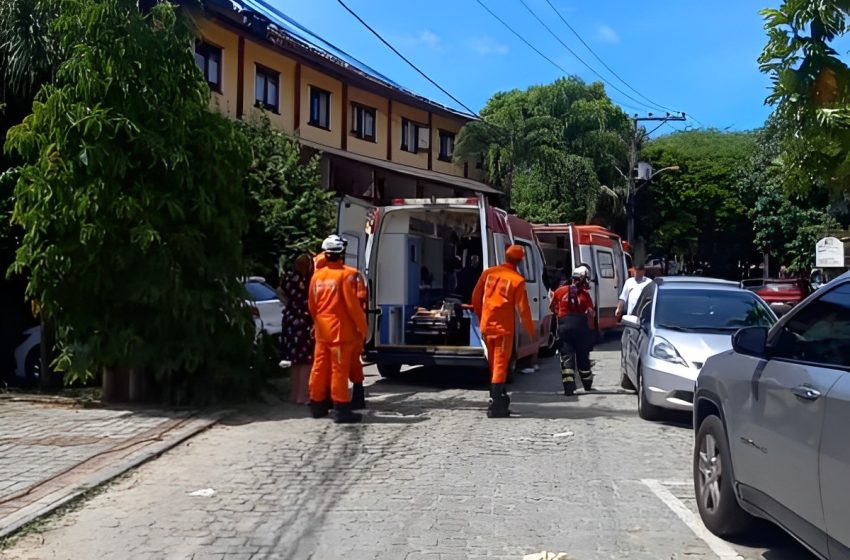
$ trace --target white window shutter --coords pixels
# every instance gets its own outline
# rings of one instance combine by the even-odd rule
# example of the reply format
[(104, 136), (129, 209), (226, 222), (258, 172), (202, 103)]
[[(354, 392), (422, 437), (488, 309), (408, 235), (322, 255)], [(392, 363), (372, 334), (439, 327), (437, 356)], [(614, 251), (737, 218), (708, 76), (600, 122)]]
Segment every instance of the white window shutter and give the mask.
[(430, 148), (430, 129), (428, 128), (420, 127), (418, 130), (419, 139), (418, 137), (418, 148), (426, 150)]

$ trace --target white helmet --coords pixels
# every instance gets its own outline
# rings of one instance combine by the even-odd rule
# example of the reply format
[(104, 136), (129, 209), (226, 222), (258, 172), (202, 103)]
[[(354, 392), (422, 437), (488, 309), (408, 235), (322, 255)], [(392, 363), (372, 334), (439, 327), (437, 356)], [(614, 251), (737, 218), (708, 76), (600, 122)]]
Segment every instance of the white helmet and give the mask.
[(589, 273), (588, 267), (581, 265), (573, 270), (572, 277), (576, 277), (586, 279)]
[(333, 254), (342, 254), (345, 250), (346, 242), (340, 235), (332, 234), (322, 242), (322, 251)]

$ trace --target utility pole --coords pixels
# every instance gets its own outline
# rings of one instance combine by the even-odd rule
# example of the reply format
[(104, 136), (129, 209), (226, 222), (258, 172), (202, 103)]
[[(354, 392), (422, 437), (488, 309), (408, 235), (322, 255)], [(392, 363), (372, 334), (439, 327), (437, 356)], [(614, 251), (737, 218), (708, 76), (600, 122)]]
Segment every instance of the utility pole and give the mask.
[(655, 116), (651, 113), (644, 117), (640, 117), (636, 114), (631, 118), (633, 125), (633, 131), (629, 154), (628, 182), (627, 215), (627, 240), (634, 245), (636, 244), (635, 233), (635, 217), (636, 197), (638, 189), (636, 173), (637, 169), (639, 154), (639, 146), (643, 136), (643, 132), (639, 127), (639, 122), (645, 122), (652, 121), (661, 123), (648, 134), (650, 134), (666, 123), (672, 121), (685, 121), (686, 117), (685, 113), (681, 113), (674, 115), (668, 113), (663, 116)]

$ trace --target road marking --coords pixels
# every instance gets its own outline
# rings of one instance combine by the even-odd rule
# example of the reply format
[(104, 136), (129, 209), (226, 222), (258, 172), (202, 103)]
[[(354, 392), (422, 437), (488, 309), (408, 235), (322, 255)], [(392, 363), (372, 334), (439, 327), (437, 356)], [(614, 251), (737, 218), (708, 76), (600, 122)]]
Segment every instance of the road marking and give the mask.
[(722, 560), (739, 560), (743, 558), (729, 544), (712, 534), (704, 525), (698, 517), (677, 498), (660, 482), (656, 480), (645, 479), (641, 481), (684, 523), (688, 526), (695, 535), (700, 539)]

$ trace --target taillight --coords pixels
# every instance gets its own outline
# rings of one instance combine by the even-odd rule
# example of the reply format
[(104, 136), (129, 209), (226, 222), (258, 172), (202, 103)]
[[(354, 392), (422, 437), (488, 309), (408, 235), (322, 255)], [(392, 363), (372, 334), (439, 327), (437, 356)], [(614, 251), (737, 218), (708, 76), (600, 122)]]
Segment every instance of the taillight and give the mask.
[(405, 203), (405, 199), (401, 198), (395, 198), (393, 199), (392, 200), (392, 205), (404, 205)]

